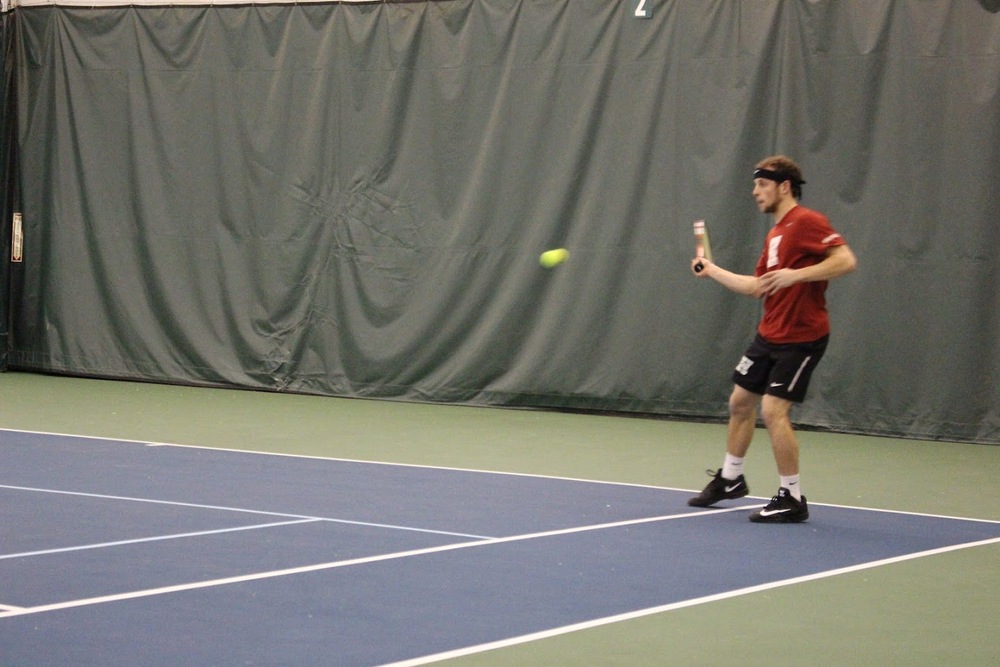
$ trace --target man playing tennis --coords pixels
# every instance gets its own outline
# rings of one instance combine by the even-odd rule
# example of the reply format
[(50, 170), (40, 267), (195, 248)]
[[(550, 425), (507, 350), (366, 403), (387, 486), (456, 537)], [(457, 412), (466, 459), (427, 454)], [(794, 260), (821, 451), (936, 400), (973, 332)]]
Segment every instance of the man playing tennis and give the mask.
[[(749, 490), (743, 474), (744, 461), (755, 430), (758, 408), (768, 431), (780, 479), (779, 491), (765, 507), (749, 516), (752, 522), (767, 523), (803, 522), (809, 518), (808, 507), (800, 488), (798, 443), (790, 419), (791, 406), (804, 400), (810, 377), (826, 349), (830, 327), (824, 294), (829, 280), (855, 270), (856, 257), (825, 216), (798, 204), (804, 182), (800, 167), (788, 157), (779, 155), (766, 158), (755, 166), (753, 196), (760, 211), (771, 215), (775, 223), (768, 235), (754, 275), (737, 275), (701, 257), (692, 260), (692, 272), (698, 278), (711, 278), (734, 292), (764, 299), (764, 312), (755, 338), (734, 371), (724, 463), (699, 495), (689, 499), (688, 505), (702, 507), (748, 495)], [(704, 265), (701, 271), (695, 271), (696, 263)]]

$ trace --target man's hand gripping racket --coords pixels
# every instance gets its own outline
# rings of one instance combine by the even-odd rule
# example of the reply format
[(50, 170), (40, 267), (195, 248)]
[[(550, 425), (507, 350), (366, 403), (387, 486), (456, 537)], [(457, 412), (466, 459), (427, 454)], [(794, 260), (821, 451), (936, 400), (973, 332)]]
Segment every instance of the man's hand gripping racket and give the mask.
[(703, 220), (694, 221), (693, 228), (695, 239), (695, 258), (692, 263), (692, 268), (695, 273), (700, 273), (705, 269), (706, 263), (712, 263), (711, 247), (707, 228)]

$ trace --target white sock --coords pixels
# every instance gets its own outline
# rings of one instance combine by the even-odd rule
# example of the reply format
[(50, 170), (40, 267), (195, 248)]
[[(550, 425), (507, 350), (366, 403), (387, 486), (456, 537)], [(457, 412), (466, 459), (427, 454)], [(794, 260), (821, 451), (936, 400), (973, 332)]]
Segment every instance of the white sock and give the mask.
[(744, 458), (734, 456), (728, 453), (726, 453), (722, 470), (722, 477), (729, 480), (736, 480), (739, 476), (743, 474), (744, 464)]
[(800, 475), (795, 475), (791, 476), (780, 476), (780, 486), (788, 490), (790, 494), (797, 500), (801, 501)]

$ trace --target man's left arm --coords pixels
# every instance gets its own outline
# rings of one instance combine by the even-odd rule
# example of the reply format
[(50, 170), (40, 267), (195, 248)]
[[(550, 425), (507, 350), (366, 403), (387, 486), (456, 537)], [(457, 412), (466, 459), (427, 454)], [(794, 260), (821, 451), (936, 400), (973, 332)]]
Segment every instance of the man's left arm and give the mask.
[(817, 264), (797, 269), (781, 269), (766, 273), (758, 279), (763, 294), (772, 294), (777, 291), (795, 284), (805, 282), (826, 281), (846, 274), (856, 270), (857, 260), (854, 254), (845, 243), (828, 249), (825, 258)]

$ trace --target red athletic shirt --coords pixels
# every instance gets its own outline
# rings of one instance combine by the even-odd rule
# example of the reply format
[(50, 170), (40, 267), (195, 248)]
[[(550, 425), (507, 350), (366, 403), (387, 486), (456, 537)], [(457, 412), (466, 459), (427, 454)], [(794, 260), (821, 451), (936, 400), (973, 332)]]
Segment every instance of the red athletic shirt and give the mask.
[[(768, 233), (764, 247), (756, 268), (756, 276), (785, 267), (795, 269), (816, 264), (823, 260), (831, 247), (844, 245), (845, 241), (831, 226), (828, 219), (822, 213), (797, 205), (783, 217)], [(773, 343), (794, 343), (814, 341), (828, 334), (830, 329), (825, 297), (827, 280), (794, 284), (765, 298), (764, 313), (758, 329), (759, 334), (766, 340)]]

